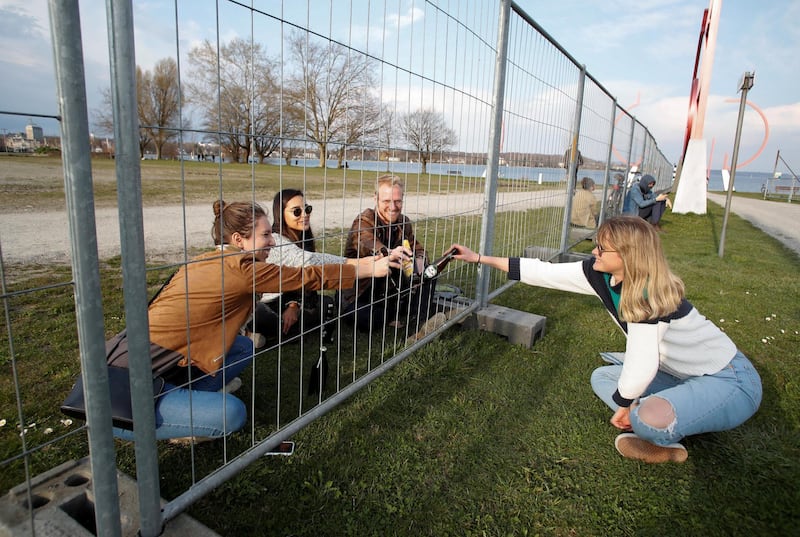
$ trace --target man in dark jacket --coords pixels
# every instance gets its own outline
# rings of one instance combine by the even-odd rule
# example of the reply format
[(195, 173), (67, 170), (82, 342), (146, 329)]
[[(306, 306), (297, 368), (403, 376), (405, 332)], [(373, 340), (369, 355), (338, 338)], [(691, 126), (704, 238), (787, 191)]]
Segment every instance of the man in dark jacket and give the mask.
[(651, 223), (660, 230), (660, 220), (667, 207), (673, 207), (667, 193), (657, 195), (652, 190), (655, 185), (656, 181), (654, 177), (650, 175), (643, 175), (638, 184), (632, 186), (627, 195), (623, 207), (623, 213), (628, 214), (637, 215)]
[(375, 197), (375, 208), (366, 209), (356, 217), (349, 232), (345, 252), (346, 258), (357, 258), (384, 253), (399, 257), (401, 252), (413, 255), (412, 275), (408, 276), (401, 269), (393, 269), (387, 277), (361, 280), (354, 288), (343, 290), (340, 295), (340, 307), (344, 319), (355, 323), (360, 330), (370, 331), (373, 325), (382, 327), (386, 325), (401, 328), (408, 322), (420, 324), (427, 320), (433, 309), (433, 280), (422, 280), (421, 275), (428, 258), (423, 245), (416, 240), (410, 218), (402, 214), (403, 196), (403, 184), (399, 177), (389, 175), (379, 177)]

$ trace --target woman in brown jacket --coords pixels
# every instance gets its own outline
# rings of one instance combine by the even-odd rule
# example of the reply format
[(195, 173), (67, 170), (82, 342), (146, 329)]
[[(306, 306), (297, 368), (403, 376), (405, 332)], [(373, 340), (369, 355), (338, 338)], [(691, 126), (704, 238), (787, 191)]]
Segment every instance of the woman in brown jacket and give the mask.
[[(156, 403), (156, 439), (215, 437), (227, 435), (241, 428), (246, 420), (245, 403), (221, 389), (239, 374), (253, 359), (253, 342), (238, 331), (250, 316), (256, 294), (301, 289), (315, 290), (353, 287), (358, 278), (387, 275), (389, 259), (378, 255), (372, 265), (324, 265), (299, 268), (283, 267), (265, 262), (270, 250), (275, 244), (267, 215), (259, 205), (247, 202), (226, 203), (216, 200), (213, 205), (215, 217), (212, 234), (217, 250), (200, 255), (179, 269), (149, 307), (150, 340), (163, 348), (179, 352), (183, 357), (172, 370), (163, 375), (166, 381), (165, 390)], [(132, 439), (132, 432), (116, 428), (117, 437)]]

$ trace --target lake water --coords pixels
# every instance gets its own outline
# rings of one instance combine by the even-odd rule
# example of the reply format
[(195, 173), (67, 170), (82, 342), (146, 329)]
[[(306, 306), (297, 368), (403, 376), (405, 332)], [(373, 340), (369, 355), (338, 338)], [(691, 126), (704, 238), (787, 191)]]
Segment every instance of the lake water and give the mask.
[[(565, 170), (561, 168), (549, 168), (501, 166), (499, 174), (501, 178), (530, 180), (545, 183), (553, 183), (563, 181)], [(420, 173), (421, 165), (413, 162), (355, 161), (347, 161), (349, 170), (388, 172), (402, 175)], [(427, 172), (434, 175), (460, 175), (466, 177), (482, 177), (487, 166), (479, 165), (451, 164), (443, 163), (428, 163)], [(761, 192), (762, 187), (773, 174), (766, 172), (750, 172), (741, 170), (736, 172), (735, 183), (735, 190), (741, 192)], [(721, 170), (712, 170), (708, 184), (708, 191), (724, 192)], [(603, 170), (579, 170), (578, 177), (589, 176), (601, 187), (604, 183)], [(318, 159), (292, 159), (292, 164), (296, 163), (300, 166), (318, 166)], [(268, 164), (286, 164), (282, 159), (265, 159)], [(338, 164), (336, 160), (327, 160), (328, 167), (335, 168)]]

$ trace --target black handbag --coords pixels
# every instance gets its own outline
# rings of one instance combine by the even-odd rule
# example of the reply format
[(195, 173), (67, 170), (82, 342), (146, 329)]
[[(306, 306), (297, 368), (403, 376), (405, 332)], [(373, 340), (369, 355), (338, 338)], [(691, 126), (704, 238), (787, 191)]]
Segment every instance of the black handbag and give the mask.
[[(106, 354), (112, 418), (113, 425), (126, 430), (133, 430), (133, 423), (128, 355), (127, 331), (124, 329), (106, 342)], [(164, 389), (165, 381), (163, 375), (172, 369), (184, 357), (179, 353), (162, 347), (151, 342), (150, 347), (151, 366), (153, 373), (154, 412), (157, 400)], [(62, 404), (61, 410), (64, 414), (77, 419), (86, 420), (86, 408), (82, 375), (79, 375), (72, 389)], [(173, 277), (173, 273), (149, 302), (151, 304)]]
[[(112, 421), (114, 426), (128, 430), (133, 430), (133, 419), (131, 399), (129, 369), (121, 367), (108, 366), (108, 383), (110, 394)], [(86, 406), (85, 402), (82, 376), (79, 376), (75, 384), (67, 397), (61, 405), (61, 410), (65, 415), (86, 421)], [(163, 390), (165, 382), (160, 376), (153, 379), (153, 392), (156, 400)]]

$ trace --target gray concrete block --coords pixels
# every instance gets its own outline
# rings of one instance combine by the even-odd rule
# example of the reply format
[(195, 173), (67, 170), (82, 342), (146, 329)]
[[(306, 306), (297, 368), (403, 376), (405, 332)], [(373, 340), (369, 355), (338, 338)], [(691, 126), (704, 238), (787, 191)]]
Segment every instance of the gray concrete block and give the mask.
[(523, 345), (529, 348), (533, 346), (534, 342), (545, 334), (546, 317), (530, 313), (494, 305), (487, 305), (486, 307), (477, 311), (476, 316), (478, 327), (483, 330), (502, 335), (508, 338), (510, 343)]
[(556, 249), (539, 246), (527, 246), (522, 257), (529, 258), (536, 258), (544, 261), (559, 262), (557, 263), (580, 261), (592, 256), (590, 254), (585, 254), (570, 252), (562, 254)]
[[(29, 501), (27, 485), (21, 484), (11, 489), (0, 501), (0, 537), (18, 537), (34, 535), (51, 536), (90, 537), (96, 535), (94, 503), (91, 468), (88, 457), (77, 461), (69, 461), (31, 479), (31, 497)], [(121, 533), (122, 537), (135, 537), (139, 529), (138, 490), (135, 480), (117, 470), (120, 503)], [(167, 524), (162, 535), (166, 537), (218, 537), (218, 535), (184, 513)], [(31, 525), (31, 510), (33, 514), (33, 529)]]

